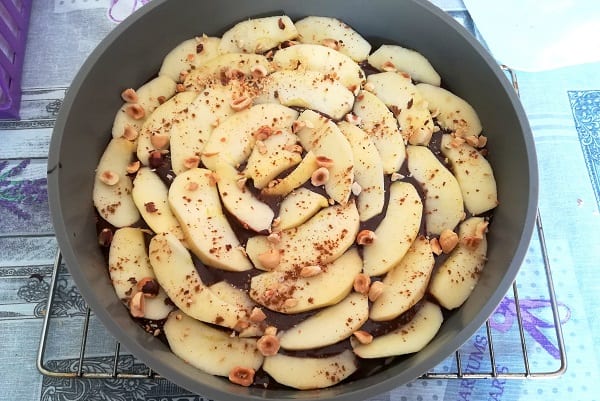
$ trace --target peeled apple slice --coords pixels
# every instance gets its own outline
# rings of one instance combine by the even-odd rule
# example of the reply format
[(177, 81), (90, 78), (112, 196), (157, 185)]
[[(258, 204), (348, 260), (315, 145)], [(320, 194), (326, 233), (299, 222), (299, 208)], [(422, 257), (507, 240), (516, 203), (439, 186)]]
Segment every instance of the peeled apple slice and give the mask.
[(223, 34), (219, 48), (220, 53), (263, 53), (270, 49), (277, 47), (282, 42), (296, 38), (298, 33), (294, 24), (288, 16), (283, 15), (260, 18), (256, 18), (240, 22)]
[(386, 67), (395, 69), (399, 71), (408, 73), (412, 79), (418, 82), (422, 82), (440, 87), (441, 82), (441, 78), (427, 59), (417, 51), (396, 45), (382, 45), (368, 57), (369, 64), (381, 71)]

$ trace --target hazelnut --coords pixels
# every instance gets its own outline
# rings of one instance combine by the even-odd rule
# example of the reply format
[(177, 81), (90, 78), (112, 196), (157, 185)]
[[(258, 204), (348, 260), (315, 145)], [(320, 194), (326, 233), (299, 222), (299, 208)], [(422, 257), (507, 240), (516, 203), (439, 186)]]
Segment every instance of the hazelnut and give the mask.
[(281, 233), (279, 232), (275, 232), (268, 235), (267, 238), (268, 241), (273, 244), (278, 244), (281, 240)]
[(109, 247), (112, 241), (113, 235), (113, 231), (107, 228), (105, 228), (100, 231), (98, 238), (98, 241), (101, 247)]
[(321, 43), (322, 45), (333, 49), (335, 50), (339, 50), (340, 48), (340, 44), (338, 40), (331, 38), (326, 38), (321, 41)]
[(271, 126), (268, 125), (264, 125), (260, 127), (252, 134), (254, 138), (259, 141), (263, 141), (273, 134), (273, 130)]
[(390, 61), (385, 61), (382, 66), (382, 70), (388, 72), (393, 72), (397, 71), (397, 69), (395, 65)]
[(246, 183), (248, 179), (247, 177), (242, 177), (236, 180), (236, 185), (238, 188), (243, 190), (245, 187)]
[(278, 250), (274, 249), (270, 249), (270, 250), (265, 252), (258, 255), (258, 260), (265, 269), (272, 270), (276, 268), (280, 264), (281, 256)]
[(299, 301), (297, 299), (293, 298), (289, 298), (284, 301), (283, 306), (285, 308), (292, 308), (298, 305)]
[(376, 239), (376, 235), (373, 231), (369, 230), (361, 230), (357, 235), (356, 240), (357, 244), (362, 245), (371, 245)]
[(483, 135), (480, 135), (478, 138), (478, 142), (477, 147), (482, 148), (486, 146), (487, 144), (487, 137)]
[(369, 291), (371, 280), (369, 276), (363, 273), (359, 273), (355, 278), (354, 280), (353, 287), (356, 292), (363, 294), (367, 294)]
[(363, 88), (364, 90), (369, 92), (373, 92), (375, 88), (373, 84), (370, 82), (366, 82), (368, 83), (365, 83)]
[(163, 156), (161, 152), (157, 150), (150, 152), (149, 159), (149, 166), (152, 168), (157, 168), (161, 166), (163, 162)]
[(474, 135), (470, 135), (470, 136), (465, 137), (466, 143), (470, 145), (470, 146), (477, 147), (479, 143), (479, 141), (478, 137)]
[(109, 186), (111, 186), (116, 185), (119, 181), (120, 178), (118, 174), (110, 170), (105, 170), (100, 174), (99, 179), (105, 184)]
[(489, 224), (490, 223), (486, 221), (482, 221), (476, 225), (475, 232), (474, 236), (479, 239), (483, 239), (485, 234), (487, 233), (487, 228)]
[(158, 103), (161, 105), (167, 101), (166, 97), (161, 95), (162, 96), (158, 96), (157, 99)]
[(373, 302), (383, 293), (384, 289), (384, 283), (380, 281), (376, 281), (371, 284), (368, 294), (369, 301)]
[(475, 248), (476, 247), (481, 243), (482, 239), (483, 238), (478, 238), (475, 236), (467, 236), (463, 238), (462, 241), (465, 245), (471, 248)]
[(259, 154), (264, 155), (268, 153), (268, 150), (266, 146), (263, 141), (259, 140), (260, 141), (256, 141), (255, 146), (257, 149), (259, 153)]
[(279, 226), (281, 221), (281, 218), (279, 217), (277, 217), (273, 219), (272, 223), (272, 227), (275, 228)]
[(328, 157), (322, 155), (316, 157), (316, 163), (318, 167), (320, 167), (331, 168), (334, 164), (334, 160)]
[(206, 174), (207, 177), (211, 186), (216, 186), (220, 179), (217, 173), (211, 171), (210, 173)]
[(186, 158), (183, 163), (184, 167), (188, 169), (192, 169), (193, 168), (198, 167), (200, 159), (198, 156), (193, 156)]
[(163, 149), (167, 147), (169, 143), (170, 139), (170, 135), (160, 133), (156, 133), (151, 136), (150, 141), (152, 145), (153, 145), (155, 149)]
[(402, 179), (406, 177), (405, 176), (397, 172), (395, 172), (391, 174), (391, 181), (394, 182)]
[(145, 277), (138, 281), (137, 286), (138, 291), (142, 292), (145, 297), (152, 298), (156, 297), (158, 295), (160, 287), (158, 283), (154, 278), (150, 277)]
[(361, 124), (362, 122), (362, 121), (361, 117), (351, 113), (349, 113), (345, 115), (344, 119), (349, 123), (357, 126)]
[(129, 117), (133, 118), (135, 120), (139, 120), (145, 117), (145, 111), (143, 107), (141, 105), (137, 104), (130, 104), (125, 107), (125, 111)]
[(266, 316), (262, 309), (257, 307), (254, 307), (251, 312), (249, 317), (249, 321), (257, 323), (264, 321), (266, 318)]
[(251, 98), (247, 96), (240, 96), (242, 97), (235, 98), (230, 102), (230, 106), (233, 110), (238, 111), (240, 111), (247, 108), (248, 107), (252, 104), (252, 98)]
[(251, 385), (254, 380), (255, 370), (251, 368), (236, 366), (230, 372), (228, 377), (231, 382), (240, 385), (247, 387)]
[(131, 88), (127, 88), (129, 89), (125, 89), (121, 94), (121, 97), (125, 102), (130, 103), (137, 103), (139, 99), (137, 94), (135, 90)]
[(137, 292), (131, 299), (129, 303), (130, 314), (134, 317), (141, 318), (145, 317), (144, 316), (145, 304), (145, 300), (143, 292)]
[(440, 244), (438, 238), (432, 238), (430, 241), (430, 246), (433, 253), (438, 256), (443, 252)]
[(185, 91), (185, 87), (184, 84), (180, 83), (179, 82), (176, 86), (176, 92), (181, 93), (179, 92), (183, 92)]
[(255, 78), (260, 78), (264, 77), (268, 75), (268, 71), (267, 69), (264, 65), (258, 64), (257, 64), (250, 69), (251, 75)]
[(126, 125), (123, 132), (123, 137), (128, 140), (132, 141), (136, 139), (139, 135), (139, 134), (136, 128), (130, 125)]
[(276, 335), (278, 330), (277, 327), (273, 326), (267, 326), (264, 331), (264, 335), (271, 335), (275, 336)]
[(312, 173), (311, 178), (311, 184), (315, 186), (318, 186), (323, 185), (328, 181), (329, 177), (329, 172), (327, 168), (325, 167), (320, 167)]
[(126, 169), (126, 170), (128, 174), (132, 174), (136, 173), (139, 169), (141, 165), (140, 161), (138, 160), (139, 161), (134, 161), (129, 163)]
[(444, 253), (449, 253), (455, 248), (459, 241), (458, 235), (453, 231), (449, 229), (444, 229), (441, 233), (439, 239), (439, 243)]
[(298, 144), (289, 144), (284, 146), (284, 150), (295, 153), (297, 153), (301, 154), (303, 150), (302, 146)]
[(278, 353), (280, 346), (279, 338), (274, 335), (264, 335), (258, 339), (257, 343), (257, 347), (260, 353), (264, 356), (272, 356)]
[(305, 266), (301, 269), (300, 273), (300, 277), (306, 278), (315, 276), (321, 273), (322, 273), (322, 269), (320, 266), (316, 265), (312, 265), (308, 266)]
[(353, 333), (353, 334), (356, 339), (357, 339), (359, 343), (364, 344), (368, 344), (372, 342), (373, 340), (373, 336), (369, 333), (363, 330), (359, 330)]

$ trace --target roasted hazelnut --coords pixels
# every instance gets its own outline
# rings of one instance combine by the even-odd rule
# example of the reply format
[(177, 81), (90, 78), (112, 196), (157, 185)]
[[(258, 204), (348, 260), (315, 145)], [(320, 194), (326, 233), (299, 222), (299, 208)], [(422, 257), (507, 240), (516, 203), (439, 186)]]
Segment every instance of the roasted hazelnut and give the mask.
[(252, 76), (255, 78), (260, 78), (264, 77), (268, 75), (268, 71), (266, 67), (265, 66), (261, 64), (257, 64), (252, 67), (250, 71)]
[(170, 139), (170, 136), (166, 134), (156, 133), (151, 136), (150, 139), (151, 144), (153, 145), (155, 149), (163, 149), (167, 147), (169, 143)]
[(350, 113), (349, 113), (345, 115), (344, 119), (349, 123), (357, 126), (361, 124), (362, 123), (362, 119), (358, 116), (354, 114)]
[(312, 265), (308, 266), (305, 266), (301, 269), (300, 273), (300, 277), (306, 278), (315, 276), (321, 273), (322, 273), (322, 269), (320, 266), (316, 265)]
[(119, 181), (120, 178), (118, 174), (110, 170), (106, 170), (101, 173), (99, 177), (100, 181), (109, 186), (111, 186), (116, 185)]
[(390, 61), (385, 61), (382, 66), (382, 70), (388, 72), (393, 72), (397, 71), (397, 69), (395, 65)]
[(280, 343), (278, 338), (274, 335), (267, 335), (262, 336), (257, 342), (257, 347), (259, 351), (264, 356), (272, 356), (277, 354), (280, 347)]
[(145, 308), (145, 298), (143, 292), (136, 292), (131, 299), (129, 303), (130, 314), (134, 317), (140, 318), (144, 318)]
[(359, 343), (364, 344), (368, 344), (372, 342), (373, 340), (373, 336), (369, 333), (363, 330), (360, 330), (353, 333), (354, 337), (358, 340)]
[(279, 265), (281, 258), (279, 251), (275, 249), (271, 249), (267, 251), (258, 255), (258, 260), (265, 269), (271, 270), (275, 269)]
[(251, 312), (249, 318), (250, 321), (257, 323), (264, 321), (266, 318), (266, 316), (262, 309), (257, 307), (254, 307)]
[(133, 141), (139, 136), (139, 133), (136, 128), (130, 125), (126, 125), (123, 132), (123, 137), (128, 140)]
[(137, 103), (139, 99), (137, 94), (135, 90), (131, 88), (127, 88), (129, 89), (125, 89), (121, 94), (121, 97), (125, 102), (130, 103)]
[(130, 104), (125, 107), (125, 110), (126, 114), (135, 120), (139, 120), (145, 117), (145, 112), (144, 108), (140, 105), (136, 103), (137, 104)]
[(295, 120), (292, 124), (292, 133), (297, 133), (305, 127), (307, 126), (306, 122), (299, 120)]
[(154, 278), (150, 277), (145, 277), (138, 281), (137, 285), (137, 289), (143, 293), (145, 297), (152, 298), (156, 297), (158, 295), (160, 287), (158, 283)]
[(334, 164), (334, 160), (326, 156), (321, 155), (316, 157), (316, 163), (318, 167), (320, 167), (331, 168)]
[(240, 385), (247, 387), (253, 383), (255, 373), (254, 369), (245, 367), (235, 366), (230, 372), (228, 377), (231, 382)]
[(444, 253), (449, 253), (455, 248), (459, 241), (458, 235), (453, 231), (449, 229), (444, 229), (441, 233), (439, 239), (439, 243)]
[(312, 173), (311, 178), (311, 184), (315, 186), (320, 186), (325, 184), (329, 179), (329, 172), (327, 168), (325, 167), (320, 167)]
[(138, 160), (136, 161), (130, 162), (127, 167), (126, 170), (128, 174), (132, 174), (136, 173), (139, 169), (141, 165), (140, 161)]
[(376, 281), (371, 284), (371, 285), (369, 289), (368, 295), (369, 301), (373, 302), (383, 293), (385, 285), (380, 281)]
[(340, 48), (340, 43), (338, 40), (331, 38), (326, 38), (321, 40), (321, 44), (324, 46), (331, 48), (335, 50), (339, 50)]
[(240, 96), (242, 97), (235, 98), (230, 102), (230, 106), (233, 110), (238, 111), (240, 111), (247, 108), (248, 107), (252, 104), (252, 98), (251, 98), (247, 96)]
[(201, 159), (197, 156), (193, 156), (186, 158), (183, 163), (185, 168), (190, 169), (197, 167), (198, 167), (200, 160)]
[(368, 294), (371, 282), (371, 280), (369, 276), (363, 273), (359, 273), (355, 278), (354, 280), (353, 287), (356, 292), (363, 294)]
[(376, 235), (373, 231), (369, 230), (362, 230), (357, 234), (356, 241), (358, 245), (371, 245), (376, 239)]
[(432, 238), (430, 241), (430, 246), (432, 251), (435, 255), (439, 256), (443, 251), (440, 245), (438, 238)]

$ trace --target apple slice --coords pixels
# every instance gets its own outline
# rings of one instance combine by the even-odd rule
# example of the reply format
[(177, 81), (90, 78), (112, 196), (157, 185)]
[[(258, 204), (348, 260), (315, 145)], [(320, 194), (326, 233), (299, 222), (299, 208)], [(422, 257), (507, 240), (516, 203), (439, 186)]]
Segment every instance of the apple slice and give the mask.
[[(161, 105), (145, 120), (139, 133), (137, 144), (137, 157), (143, 165), (149, 165), (149, 154), (155, 150), (163, 150), (168, 148), (170, 136), (175, 122), (187, 118), (189, 111), (189, 104), (199, 95), (195, 92), (190, 91), (188, 92), (182, 92), (176, 95)], [(156, 145), (155, 139), (160, 136), (161, 137), (166, 136), (167, 140), (162, 147)]]
[(364, 273), (372, 276), (376, 276), (386, 273), (402, 260), (417, 236), (420, 227), (423, 210), (421, 199), (415, 187), (410, 183), (398, 181), (391, 184), (389, 201), (386, 213), (384, 218), (375, 231), (375, 242), (363, 247)]
[(456, 179), (450, 172), (427, 147), (409, 145), (407, 149), (408, 159), (408, 167), (411, 174), (421, 185), (425, 194), (425, 218), (427, 233), (438, 235), (445, 229), (453, 230), (464, 217), (463, 199), (460, 187)]
[(169, 316), (164, 326), (164, 332), (171, 350), (176, 355), (191, 365), (209, 374), (227, 377), (234, 368), (241, 367), (258, 370), (262, 364), (264, 358), (257, 348), (256, 339), (250, 339), (230, 336), (227, 332), (221, 331), (188, 316), (179, 310)]
[(254, 187), (260, 189), (264, 187), (281, 173), (299, 164), (302, 160), (301, 151), (294, 149), (294, 145), (297, 143), (298, 139), (296, 135), (287, 130), (283, 130), (271, 135), (261, 141), (264, 146), (255, 146), (250, 155), (244, 172), (247, 177), (252, 179)]
[[(128, 307), (130, 299), (137, 291), (136, 284), (145, 278), (156, 278), (149, 261), (144, 235), (141, 229), (137, 228), (124, 227), (115, 231), (109, 251), (109, 274), (117, 295)], [(173, 308), (167, 301), (168, 297), (163, 289), (159, 288), (158, 294), (152, 298), (145, 298), (144, 307), (144, 318), (158, 320), (166, 318)]]
[[(218, 56), (208, 61), (204, 64), (190, 72), (186, 77), (184, 83), (186, 90), (202, 91), (207, 87), (211, 87), (217, 84), (221, 83), (223, 77), (227, 75), (227, 71), (235, 70), (240, 71), (247, 77), (251, 76), (254, 69), (259, 68), (270, 73), (272, 68), (270, 63), (265, 56), (257, 54), (227, 53)], [(220, 44), (223, 44), (223, 40), (221, 40)]]
[(393, 68), (398, 71), (408, 73), (413, 80), (422, 82), (440, 87), (441, 81), (440, 75), (435, 70), (428, 60), (420, 53), (414, 50), (395, 45), (382, 45), (368, 57), (369, 64), (375, 68), (381, 71), (387, 68)]
[(457, 136), (462, 136), (466, 137), (474, 135), (476, 136), (480, 134), (482, 130), (481, 123), (477, 114), (473, 107), (463, 99), (445, 89), (424, 83), (416, 85), (418, 90), (426, 101), (431, 112), (437, 112), (437, 120), (442, 128), (455, 132)]
[(366, 60), (371, 50), (371, 46), (367, 40), (345, 23), (337, 19), (329, 17), (309, 16), (294, 23), (299, 34), (299, 41), (303, 43), (321, 44), (331, 47), (348, 56), (356, 62), (360, 62)]
[(285, 349), (290, 350), (303, 350), (323, 347), (329, 345), (334, 344), (349, 337), (363, 325), (367, 320), (369, 316), (369, 304), (367, 295), (354, 292), (350, 294), (336, 305), (330, 306), (301, 322), (292, 328), (283, 332), (280, 336), (280, 346)]
[(216, 37), (211, 37), (203, 36), (183, 41), (167, 54), (164, 59), (158, 74), (160, 76), (167, 76), (171, 79), (178, 82), (182, 81), (182, 72), (188, 72), (198, 67), (219, 55), (218, 48), (219, 48), (220, 38)]
[(178, 221), (172, 212), (168, 203), (168, 188), (154, 171), (146, 167), (142, 167), (138, 171), (134, 180), (132, 193), (133, 199), (144, 220), (155, 233), (170, 232), (176, 236), (179, 240), (184, 241), (184, 234)]
[(291, 107), (299, 107), (316, 110), (335, 119), (340, 119), (351, 110), (354, 102), (354, 95), (343, 84), (323, 73), (309, 70), (304, 71), (296, 70), (280, 70), (274, 72), (265, 78), (264, 83), (263, 93), (254, 99), (256, 103), (278, 103)]
[(173, 122), (174, 125), (170, 132), (170, 151), (172, 168), (175, 174), (179, 174), (190, 168), (189, 166), (196, 167), (193, 162), (202, 155), (203, 150), (215, 126), (236, 112), (231, 108), (233, 92), (232, 85), (225, 86), (217, 85), (213, 87), (204, 89), (189, 105), (188, 112), (180, 116), (180, 118)]
[(486, 260), (487, 244), (485, 232), (486, 223), (484, 219), (479, 217), (473, 217), (464, 221), (459, 227), (459, 243), (446, 260), (434, 273), (430, 285), (429, 291), (445, 309), (453, 309), (459, 307), (468, 298), (478, 281)]
[(260, 274), (251, 279), (250, 297), (258, 303), (272, 310), (283, 313), (291, 314), (309, 311), (336, 304), (346, 297), (352, 289), (355, 276), (361, 271), (362, 262), (356, 248), (351, 248), (330, 264), (322, 265), (322, 272), (316, 275), (304, 278), (296, 274), (292, 274), (288, 271), (273, 271)]
[(93, 202), (101, 217), (117, 228), (131, 225), (139, 220), (140, 215), (131, 195), (132, 186), (132, 182), (127, 173), (127, 167), (133, 158), (135, 148), (135, 144), (123, 138), (114, 138), (109, 143), (102, 156), (96, 169), (93, 191)]
[(220, 160), (215, 165), (215, 171), (218, 177), (217, 186), (224, 207), (234, 216), (238, 219), (243, 226), (258, 232), (269, 231), (274, 217), (274, 212), (268, 205), (260, 201), (246, 188), (240, 186), (239, 180), (245, 177), (232, 166)]
[[(354, 243), (359, 225), (359, 216), (354, 202), (350, 201), (345, 205), (336, 205), (323, 209), (305, 223), (297, 227), (285, 230), (280, 233), (280, 240), (275, 244), (271, 244), (272, 249), (280, 254), (280, 260), (275, 269), (282, 271), (300, 270), (302, 267), (314, 265), (323, 266), (335, 260), (347, 250)], [(257, 238), (266, 238), (258, 236), (248, 240), (246, 251), (256, 267), (263, 270), (274, 270), (266, 267), (260, 262), (260, 255), (263, 251), (264, 246), (258, 244), (265, 241)]]
[(403, 138), (398, 128), (398, 124), (393, 114), (387, 107), (378, 97), (371, 93), (363, 90), (359, 94), (356, 99), (352, 112), (362, 120), (362, 127), (372, 138), (381, 158), (383, 166), (383, 170), (385, 174), (390, 174), (399, 170), (406, 157), (405, 146)]
[(308, 151), (298, 166), (289, 174), (283, 179), (271, 181), (266, 187), (261, 190), (262, 194), (269, 196), (285, 196), (308, 181), (311, 177), (313, 173), (318, 167), (316, 155), (312, 151)]
[(329, 47), (313, 44), (299, 44), (276, 51), (272, 61), (277, 65), (277, 69), (296, 70), (305, 70), (316, 71), (325, 74), (330, 74), (342, 83), (347, 89), (356, 94), (365, 81), (365, 75), (359, 65), (347, 56)]
[(460, 186), (466, 208), (471, 214), (476, 215), (483, 213), (494, 208), (498, 205), (496, 182), (490, 164), (478, 150), (466, 143), (456, 145), (452, 143), (453, 139), (451, 135), (446, 134), (442, 136), (441, 148), (442, 152), (448, 159), (454, 174)]
[(285, 230), (299, 226), (315, 215), (320, 210), (325, 207), (329, 206), (327, 199), (323, 196), (306, 188), (297, 188), (284, 198), (280, 205), (279, 214), (279, 225), (276, 227), (280, 230)]
[(365, 221), (381, 213), (383, 209), (385, 199), (382, 161), (372, 138), (365, 131), (354, 125), (344, 121), (338, 123), (338, 127), (348, 141), (351, 147), (354, 161), (354, 179), (361, 189), (357, 199), (357, 206), (361, 221)]
[(421, 300), (425, 294), (431, 275), (432, 270), (434, 266), (434, 259), (429, 241), (424, 237), (420, 235), (415, 241), (400, 262), (400, 263), (387, 273), (383, 280), (385, 286), (383, 292), (374, 302), (371, 309), (369, 317), (375, 321), (384, 321), (393, 319), (399, 316), (408, 310)]
[(297, 135), (304, 149), (314, 152), (317, 158), (324, 157), (330, 160), (331, 165), (327, 167), (328, 171), (328, 178), (324, 184), (325, 190), (330, 197), (335, 201), (341, 204), (347, 203), (351, 193), (351, 187), (354, 180), (354, 162), (352, 148), (346, 138), (337, 126), (330, 120), (325, 118), (312, 110), (305, 110), (297, 120), (307, 125), (299, 131)]
[(193, 168), (177, 176), (172, 183), (168, 195), (169, 203), (174, 214), (180, 223), (185, 235), (188, 246), (201, 261), (209, 266), (231, 271), (243, 271), (252, 269), (252, 265), (242, 251), (239, 241), (222, 211), (221, 204), (215, 181), (214, 173), (207, 169)]
[(408, 75), (394, 72), (381, 72), (383, 73), (373, 74), (369, 76), (367, 81), (373, 88), (372, 92), (385, 103), (396, 116), (402, 135), (410, 144), (417, 145), (427, 145), (429, 142), (433, 133), (434, 125), (428, 106), (413, 83)]
[(125, 129), (129, 126), (139, 132), (145, 119), (161, 104), (161, 100), (168, 100), (176, 93), (176, 82), (172, 79), (166, 76), (159, 76), (146, 83), (136, 90), (136, 94), (138, 98), (137, 104), (144, 110), (144, 114), (141, 118), (137, 119), (132, 118), (126, 111), (133, 103), (125, 103), (118, 111), (113, 122), (112, 133), (113, 138), (119, 138), (123, 136)]
[(282, 42), (294, 39), (299, 35), (294, 24), (288, 16), (282, 15), (280, 16), (272, 16), (260, 18), (255, 18), (239, 22), (223, 34), (219, 49), (220, 53), (263, 53), (270, 49), (277, 47)]
[(264, 358), (263, 369), (276, 381), (281, 384), (301, 390), (318, 389), (332, 386), (340, 382), (355, 372), (357, 368), (357, 361), (351, 350), (346, 350), (339, 354), (327, 357), (318, 358), (300, 357), (296, 357), (280, 354)]
[(298, 112), (288, 107), (272, 103), (274, 104), (259, 104), (235, 113), (226, 119), (214, 129), (203, 150), (202, 162), (208, 168), (214, 170), (218, 159), (235, 166), (245, 161), (249, 156), (256, 142), (256, 132), (266, 128), (273, 132), (280, 130), (289, 130), (293, 122), (298, 116)]
[(372, 342), (368, 344), (360, 344), (354, 347), (353, 352), (362, 359), (379, 358), (403, 355), (417, 352), (424, 348), (435, 336), (439, 330), (443, 321), (443, 316), (439, 306), (426, 300), (411, 321), (397, 329), (387, 334), (374, 338)]
[(247, 321), (247, 315), (244, 306), (230, 303), (219, 298), (203, 283), (188, 251), (176, 237), (169, 233), (162, 233), (154, 236), (150, 242), (149, 249), (150, 262), (159, 283), (164, 289), (173, 303), (184, 312), (195, 319), (233, 329), (238, 326), (239, 321)]

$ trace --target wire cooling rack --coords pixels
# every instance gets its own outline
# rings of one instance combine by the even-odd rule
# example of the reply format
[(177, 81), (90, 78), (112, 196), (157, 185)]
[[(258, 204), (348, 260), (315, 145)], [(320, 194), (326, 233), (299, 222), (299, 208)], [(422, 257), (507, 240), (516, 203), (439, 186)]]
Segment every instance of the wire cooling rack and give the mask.
[[(554, 355), (552, 364), (546, 363), (543, 369), (536, 360), (540, 354), (531, 350), (532, 344), (527, 334), (530, 322), (524, 316), (528, 311), (523, 307), (519, 287), (515, 280), (506, 298), (511, 300), (518, 328), (515, 333), (517, 344), (507, 345), (504, 338), (498, 339), (499, 335), (494, 333), (492, 320), (488, 320), (482, 329), (480, 344), (484, 344), (485, 352), (479, 351), (476, 368), (467, 363), (471, 359), (466, 357), (470, 351), (463, 348), (458, 350), (445, 362), (443, 368), (435, 368), (421, 376), (420, 379), (537, 379), (558, 377), (566, 371), (567, 361), (558, 302), (557, 302), (541, 217), (538, 212), (536, 216), (536, 234), (546, 282), (547, 303), (551, 310), (551, 323), (544, 326), (553, 329), (544, 340), (549, 344), (553, 344)], [(86, 378), (91, 379), (150, 379), (157, 380), (162, 378), (149, 367), (120, 363), (125, 354), (116, 340), (112, 354), (104, 359), (106, 363), (94, 365), (94, 369), (86, 369), (86, 362), (90, 356), (86, 352), (89, 340), (90, 324), (93, 314), (87, 305), (84, 312), (82, 329), (78, 337), (68, 339), (78, 345), (78, 354), (73, 364), (49, 364), (47, 353), (49, 339), (53, 333), (51, 321), (53, 320), (51, 310), (56, 301), (55, 296), (62, 261), (61, 250), (57, 250), (52, 273), (36, 363), (39, 371), (45, 376), (66, 379)], [(519, 89), (516, 74), (508, 67), (502, 66), (517, 93)], [(508, 358), (513, 361), (509, 370), (497, 362)], [(520, 362), (514, 363), (516, 357)]]

